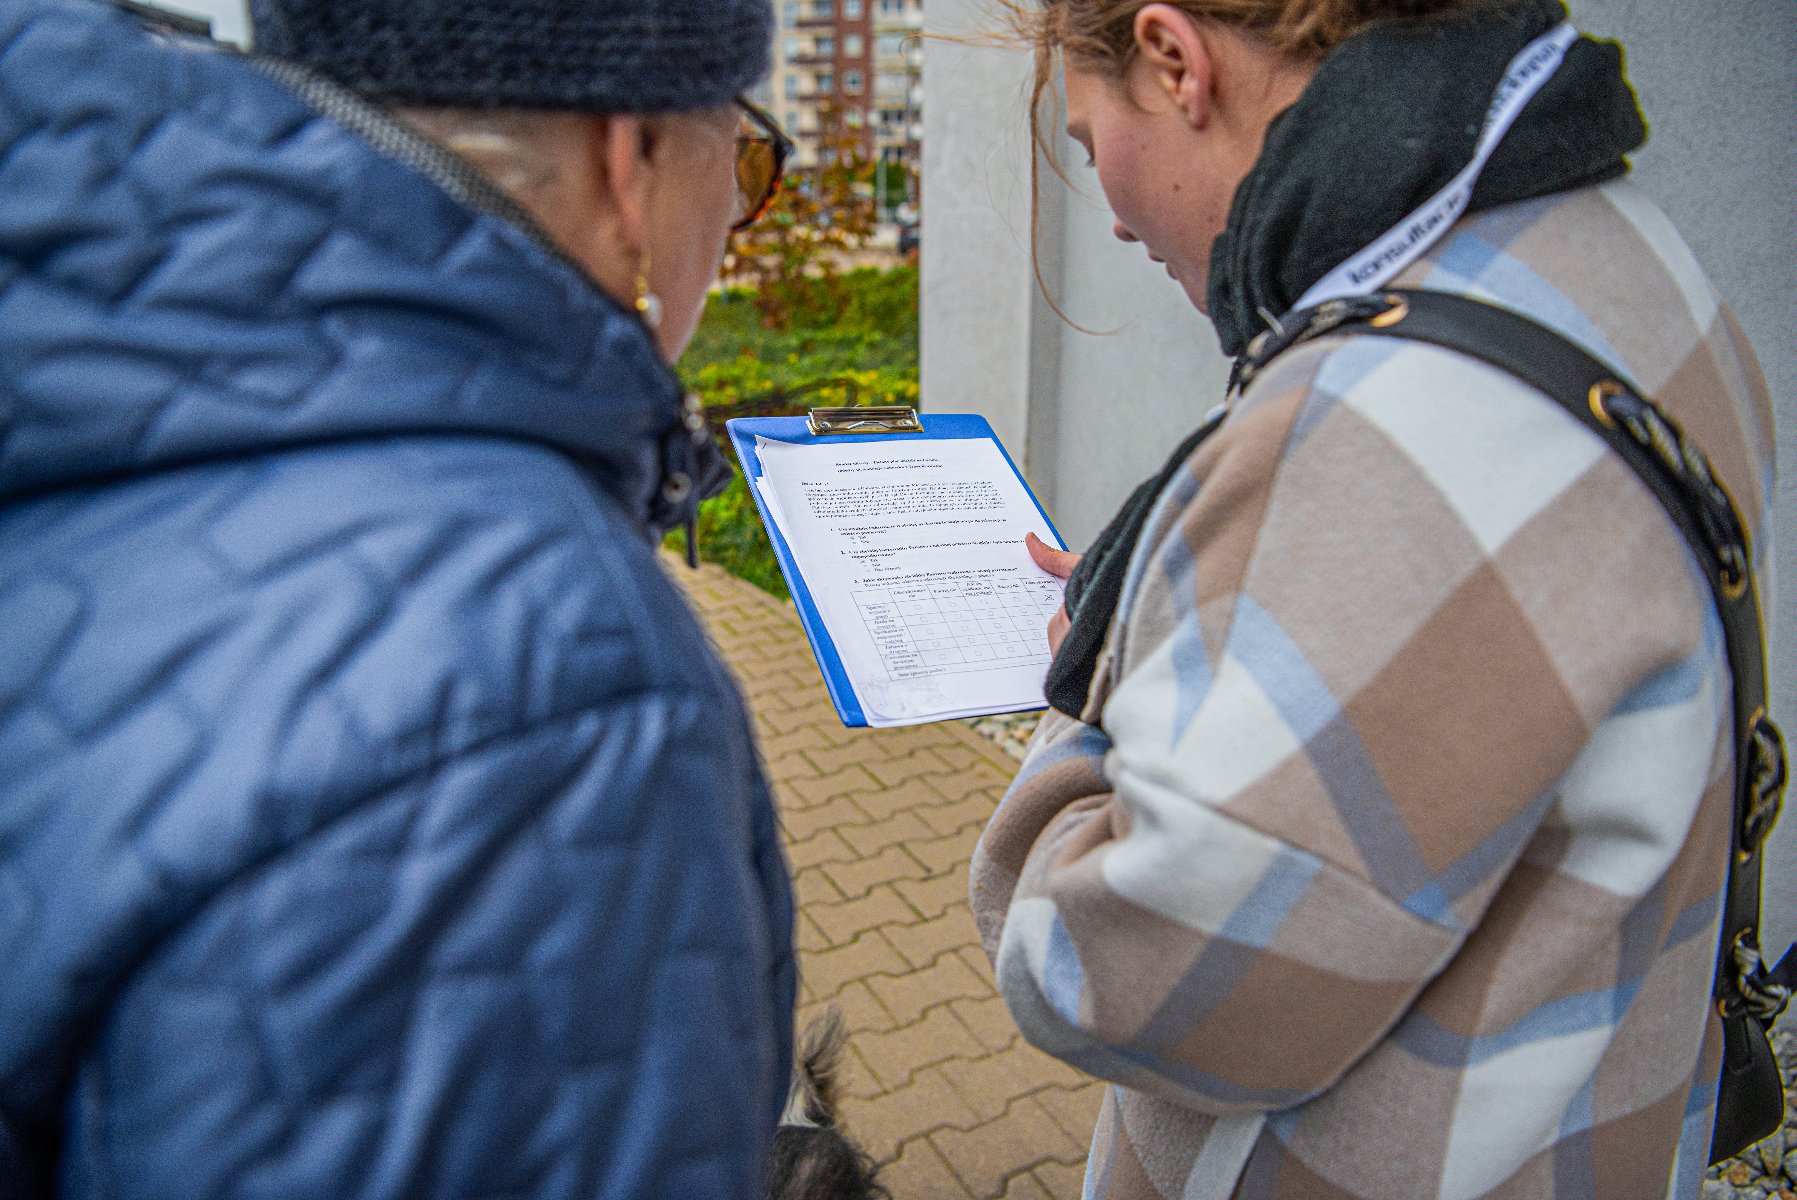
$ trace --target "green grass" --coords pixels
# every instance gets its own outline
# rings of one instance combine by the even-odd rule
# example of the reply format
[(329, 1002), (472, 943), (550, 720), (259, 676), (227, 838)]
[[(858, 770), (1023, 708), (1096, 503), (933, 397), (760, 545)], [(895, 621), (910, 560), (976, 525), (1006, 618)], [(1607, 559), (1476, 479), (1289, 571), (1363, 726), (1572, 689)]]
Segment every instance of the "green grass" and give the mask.
[[(681, 377), (710, 410), (725, 409), (777, 393), (800, 391), (785, 408), (796, 413), (809, 405), (918, 403), (918, 319), (916, 267), (900, 267), (889, 270), (861, 269), (841, 275), (842, 299), (808, 305), (785, 329), (763, 329), (750, 292), (733, 290), (712, 296), (695, 337), (679, 363)], [(723, 493), (702, 505), (697, 525), (700, 556), (784, 599), (788, 592), (751, 496), (740, 476)], [(666, 544), (684, 551), (684, 533), (676, 530)]]

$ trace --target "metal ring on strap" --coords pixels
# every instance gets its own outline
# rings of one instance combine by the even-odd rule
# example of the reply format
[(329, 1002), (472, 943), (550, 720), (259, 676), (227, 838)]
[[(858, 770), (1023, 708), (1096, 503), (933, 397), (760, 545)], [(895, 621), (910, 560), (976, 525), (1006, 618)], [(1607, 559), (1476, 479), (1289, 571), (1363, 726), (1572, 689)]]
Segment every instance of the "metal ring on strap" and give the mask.
[(1613, 379), (1604, 379), (1593, 385), (1588, 392), (1588, 406), (1595, 417), (1606, 426), (1613, 428), (1617, 426), (1616, 420), (1608, 411), (1606, 402), (1609, 398), (1625, 394), (1626, 390), (1623, 385)]

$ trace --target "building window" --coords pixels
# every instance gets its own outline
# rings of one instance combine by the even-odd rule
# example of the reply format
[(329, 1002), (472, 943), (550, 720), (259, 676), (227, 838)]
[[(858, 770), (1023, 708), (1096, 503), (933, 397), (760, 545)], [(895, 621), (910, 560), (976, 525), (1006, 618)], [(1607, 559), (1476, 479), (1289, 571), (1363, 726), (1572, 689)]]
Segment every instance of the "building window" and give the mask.
[(823, 36), (815, 39), (812, 49), (813, 56), (826, 58), (834, 56), (835, 51), (835, 45), (833, 37)]
[(862, 16), (862, 0), (843, 0), (842, 15), (845, 20), (859, 20)]
[(801, 56), (802, 52), (802, 41), (796, 37), (787, 37), (783, 44), (783, 59), (788, 63)]
[(852, 33), (845, 36), (843, 50), (844, 57), (853, 59), (861, 57), (864, 52), (864, 43), (861, 35)]
[(844, 90), (847, 94), (858, 95), (862, 92), (862, 73), (858, 70), (850, 70), (845, 72), (844, 79)]
[(785, 0), (782, 11), (783, 15), (782, 24), (788, 27), (796, 25), (799, 19), (800, 8), (798, 0)]
[(883, 57), (898, 56), (904, 52), (904, 35), (895, 33), (883, 33), (877, 37), (877, 53)]
[(785, 79), (785, 97), (790, 101), (799, 99), (800, 91), (800, 77), (796, 74), (786, 74)]
[(834, 91), (834, 79), (833, 72), (825, 71), (817, 74), (815, 78), (814, 89), (815, 94), (826, 94)]
[(850, 109), (846, 112), (845, 121), (848, 127), (852, 129), (860, 129), (863, 124), (863, 112), (859, 109)]

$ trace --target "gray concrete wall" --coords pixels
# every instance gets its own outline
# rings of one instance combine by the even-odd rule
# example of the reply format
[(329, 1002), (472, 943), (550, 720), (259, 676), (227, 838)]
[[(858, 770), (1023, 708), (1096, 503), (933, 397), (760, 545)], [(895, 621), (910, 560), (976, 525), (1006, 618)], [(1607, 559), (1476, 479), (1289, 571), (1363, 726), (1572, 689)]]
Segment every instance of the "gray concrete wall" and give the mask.
[[(1590, 33), (1617, 38), (1628, 49), (1628, 68), (1652, 130), (1649, 143), (1635, 159), (1635, 179), (1653, 195), (1680, 229), (1726, 301), (1735, 309), (1758, 354), (1774, 399), (1778, 433), (1779, 481), (1774, 504), (1773, 590), (1767, 599), (1773, 715), (1797, 745), (1797, 322), (1797, 69), (1797, 5), (1751, 0), (1711, 0), (1699, 6), (1658, 0), (1573, 0), (1573, 18)], [(1797, 936), (1797, 802), (1775, 835), (1765, 874), (1765, 945), (1781, 948)]]
[[(1077, 150), (1066, 154), (1077, 192), (1049, 177), (1043, 188), (1041, 253), (1050, 286), (1074, 319), (1107, 335), (1080, 334), (1057, 319), (1029, 285), (1027, 171), (1022, 55), (931, 41), (925, 53), (932, 103), (926, 115), (923, 391), (926, 407), (988, 413), (1026, 469), (1071, 546), (1083, 547), (1127, 493), (1220, 396), (1227, 368), (1208, 325), (1139, 249), (1115, 242), (1096, 181)], [(1772, 389), (1779, 426), (1780, 484), (1775, 503), (1774, 589), (1768, 600), (1774, 714), (1797, 740), (1797, 331), (1792, 320), (1797, 289), (1797, 6), (1780, 0), (1712, 0), (1699, 6), (1665, 0), (1573, 0), (1574, 18), (1588, 31), (1622, 40), (1653, 134), (1636, 160), (1636, 178), (1670, 214), (1753, 339)], [(1776, 835), (1766, 874), (1767, 944), (1782, 946), (1797, 934), (1797, 814)], [(979, 0), (928, 0), (927, 19), (933, 31), (965, 32), (991, 10)]]

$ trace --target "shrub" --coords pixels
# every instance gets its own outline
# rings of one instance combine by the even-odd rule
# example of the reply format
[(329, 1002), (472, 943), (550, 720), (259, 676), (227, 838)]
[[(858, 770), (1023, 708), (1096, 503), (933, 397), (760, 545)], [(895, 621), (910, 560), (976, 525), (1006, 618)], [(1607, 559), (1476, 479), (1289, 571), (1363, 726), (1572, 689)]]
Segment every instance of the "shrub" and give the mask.
[[(710, 412), (721, 415), (732, 410), (801, 413), (806, 407), (854, 404), (917, 404), (919, 395), (917, 268), (908, 266), (885, 270), (862, 268), (835, 277), (845, 297), (835, 310), (798, 305), (784, 328), (765, 329), (753, 294), (747, 289), (730, 289), (712, 296), (694, 339), (680, 362), (681, 376)], [(740, 476), (725, 492), (701, 506), (698, 527), (700, 556), (783, 598), (789, 595), (751, 497)], [(684, 550), (684, 534), (677, 531), (668, 538), (668, 545)]]
[(838, 256), (863, 246), (875, 230), (876, 208), (872, 186), (864, 181), (872, 167), (861, 151), (861, 134), (847, 125), (840, 110), (826, 105), (819, 113), (819, 166), (793, 173), (767, 214), (733, 241), (726, 272), (751, 283), (750, 297), (765, 327), (778, 330), (794, 322), (825, 320), (841, 309), (848, 288), (837, 272)]

